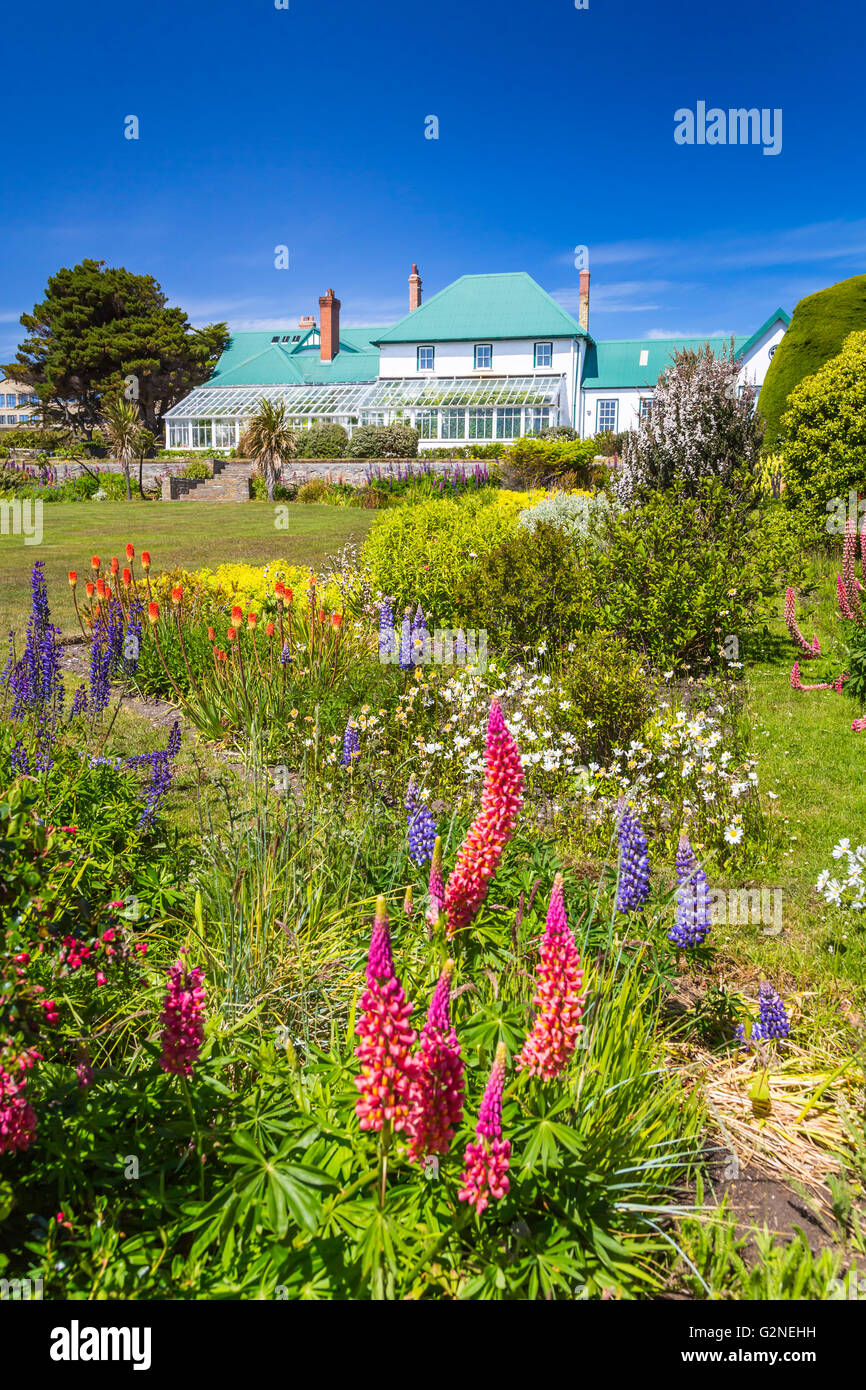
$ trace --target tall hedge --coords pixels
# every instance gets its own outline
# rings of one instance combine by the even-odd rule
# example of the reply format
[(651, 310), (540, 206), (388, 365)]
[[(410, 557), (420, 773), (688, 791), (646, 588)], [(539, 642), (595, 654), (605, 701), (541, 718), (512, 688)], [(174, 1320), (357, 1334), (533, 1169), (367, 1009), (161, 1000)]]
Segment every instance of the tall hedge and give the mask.
[(852, 333), (845, 341), (842, 351), (796, 387), (789, 398), (788, 407), (782, 418), (781, 446), (785, 457), (785, 501), (809, 516), (812, 521), (824, 526), (836, 513), (833, 503), (840, 499), (846, 506), (850, 489), (866, 491), (866, 331)]
[(866, 329), (866, 275), (860, 275), (841, 282), (804, 298), (796, 305), (792, 319), (772, 359), (760, 393), (759, 408), (766, 422), (764, 447), (771, 450), (777, 447), (781, 431), (781, 420), (791, 393), (799, 384), (839, 353), (846, 337), (853, 331)]

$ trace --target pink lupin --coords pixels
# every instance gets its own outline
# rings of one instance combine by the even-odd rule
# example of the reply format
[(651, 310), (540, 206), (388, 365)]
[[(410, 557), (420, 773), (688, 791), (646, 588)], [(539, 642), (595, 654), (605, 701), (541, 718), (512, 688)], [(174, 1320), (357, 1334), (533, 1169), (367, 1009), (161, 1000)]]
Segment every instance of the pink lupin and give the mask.
[(413, 1096), (413, 1107), (408, 1130), (410, 1134), (409, 1159), (415, 1162), (427, 1154), (444, 1154), (449, 1151), (455, 1131), (461, 1122), (464, 1084), (464, 1068), (458, 1039), (450, 1020), (450, 991), (455, 961), (448, 960), (433, 992), (426, 1022), (422, 1030), (418, 1058), (419, 1073)]
[(505, 1078), (506, 1050), (504, 1043), (499, 1043), (481, 1104), (476, 1130), (476, 1141), (467, 1145), (459, 1199), (473, 1205), (478, 1215), (484, 1211), (492, 1199), (501, 1200), (509, 1190), (508, 1170), (511, 1144), (502, 1139), (502, 1098)]

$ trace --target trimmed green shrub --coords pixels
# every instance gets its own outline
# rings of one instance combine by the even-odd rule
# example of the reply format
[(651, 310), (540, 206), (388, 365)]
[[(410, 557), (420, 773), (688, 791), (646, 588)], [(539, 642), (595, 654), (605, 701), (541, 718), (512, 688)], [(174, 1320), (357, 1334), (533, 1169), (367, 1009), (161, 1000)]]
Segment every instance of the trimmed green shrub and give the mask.
[(566, 470), (582, 479), (583, 487), (590, 483), (591, 466), (596, 450), (593, 440), (572, 440), (555, 438), (545, 439), (526, 436), (502, 451), (503, 465), (515, 474), (526, 484), (533, 485), (555, 479)]
[(400, 605), (421, 602), (425, 611), (446, 626), (458, 610), (455, 597), (459, 583), (476, 567), (478, 560), (501, 544), (515, 530), (521, 500), (504, 497), (491, 488), (475, 493), (467, 493), (456, 499), (439, 499), (406, 506), (389, 507), (374, 522), (363, 549), (363, 559), (368, 563), (374, 588), (395, 598)]
[(322, 422), (314, 425), (310, 428), (299, 431), (296, 437), (296, 458), (340, 458), (345, 456), (348, 442), (348, 432), (339, 424)]
[(348, 442), (345, 453), (349, 458), (390, 458), (405, 459), (418, 457), (418, 431), (400, 423), (384, 426), (365, 425), (357, 428)]
[(785, 459), (785, 501), (789, 506), (805, 509), (815, 523), (826, 523), (834, 499), (842, 499), (846, 505), (850, 489), (866, 490), (866, 331), (849, 334), (841, 352), (798, 386), (791, 394), (788, 408), (782, 418), (782, 448)]
[(794, 389), (839, 353), (845, 340), (852, 332), (866, 330), (866, 275), (858, 275), (806, 297), (797, 303), (791, 321), (771, 361), (760, 393), (759, 408), (766, 422), (765, 447), (776, 448), (782, 433), (782, 419)]

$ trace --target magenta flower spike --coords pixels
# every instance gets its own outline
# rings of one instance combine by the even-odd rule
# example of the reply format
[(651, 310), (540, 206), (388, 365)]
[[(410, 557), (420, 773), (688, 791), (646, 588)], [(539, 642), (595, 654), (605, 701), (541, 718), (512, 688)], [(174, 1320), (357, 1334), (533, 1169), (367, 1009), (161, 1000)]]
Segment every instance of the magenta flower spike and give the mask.
[(854, 620), (855, 615), (850, 602), (842, 574), (837, 574), (837, 597), (840, 613), (843, 619), (850, 620)]
[(419, 1073), (413, 1096), (413, 1108), (409, 1127), (410, 1141), (408, 1153), (410, 1161), (418, 1161), (427, 1154), (444, 1154), (448, 1152), (462, 1117), (464, 1085), (464, 1067), (457, 1035), (450, 1021), (450, 993), (454, 962), (449, 959), (432, 994), (427, 1020), (422, 1030), (418, 1058)]
[(412, 1009), (394, 972), (387, 912), (384, 895), (377, 898), (366, 973), (367, 988), (361, 999), (362, 1014), (356, 1026), (360, 1041), (355, 1053), (362, 1067), (354, 1083), (359, 1093), (355, 1108), (362, 1130), (380, 1131), (387, 1121), (395, 1132), (406, 1129), (412, 1105), (412, 1094), (419, 1068), (410, 1053), (417, 1036), (408, 1023)]
[(168, 986), (161, 1020), (163, 1027), (161, 1065), (165, 1073), (188, 1076), (192, 1074), (193, 1067), (198, 1058), (204, 1038), (204, 993), (202, 968), (188, 969), (184, 961), (179, 960), (168, 970)]
[(811, 647), (797, 625), (795, 614), (796, 610), (796, 596), (794, 590), (789, 586), (786, 590), (785, 600), (784, 621), (791, 637), (802, 653), (802, 659), (814, 659), (821, 656), (821, 650), (817, 635), (813, 636)]
[(428, 890), (429, 901), (426, 915), (426, 919), (431, 928), (435, 928), (445, 907), (445, 891), (442, 872), (442, 864), (443, 854), (441, 837), (437, 836), (435, 840), (429, 873)]
[(536, 974), (537, 990), (534, 1001), (537, 1012), (534, 1023), (517, 1059), (516, 1068), (548, 1080), (556, 1077), (565, 1069), (576, 1046), (585, 999), (580, 990), (583, 979), (577, 948), (566, 918), (562, 875), (557, 873), (552, 890)]
[(492, 1200), (501, 1200), (509, 1190), (508, 1172), (511, 1144), (502, 1139), (502, 1098), (505, 1077), (506, 1047), (500, 1042), (481, 1104), (476, 1131), (476, 1141), (467, 1145), (459, 1199), (473, 1206), (480, 1216)]

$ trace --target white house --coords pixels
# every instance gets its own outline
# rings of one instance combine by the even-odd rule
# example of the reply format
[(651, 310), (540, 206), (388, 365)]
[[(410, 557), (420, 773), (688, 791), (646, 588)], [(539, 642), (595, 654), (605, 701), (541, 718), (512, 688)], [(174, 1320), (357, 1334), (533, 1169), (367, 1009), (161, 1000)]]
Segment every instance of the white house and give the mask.
[[(724, 352), (729, 338), (595, 341), (589, 333), (589, 272), (581, 271), (579, 315), (577, 321), (526, 273), (463, 276), (422, 304), (420, 275), (412, 266), (408, 314), (389, 329), (340, 328), (341, 303), (330, 289), (320, 300), (320, 325), (309, 315), (296, 328), (272, 333), (248, 332), (233, 334), (211, 380), (173, 407), (166, 415), (167, 447), (207, 451), (235, 447), (244, 426), (263, 398), (285, 400), (291, 420), (301, 427), (324, 419), (342, 424), (350, 433), (357, 424), (409, 423), (419, 431), (421, 449), (463, 447), (474, 442), (508, 442), (549, 425), (568, 425), (586, 437), (603, 430), (621, 431), (633, 427), (648, 406), (657, 380), (676, 348), (710, 346)], [(733, 339), (742, 381), (759, 386), (790, 317), (780, 308), (752, 336)]]

